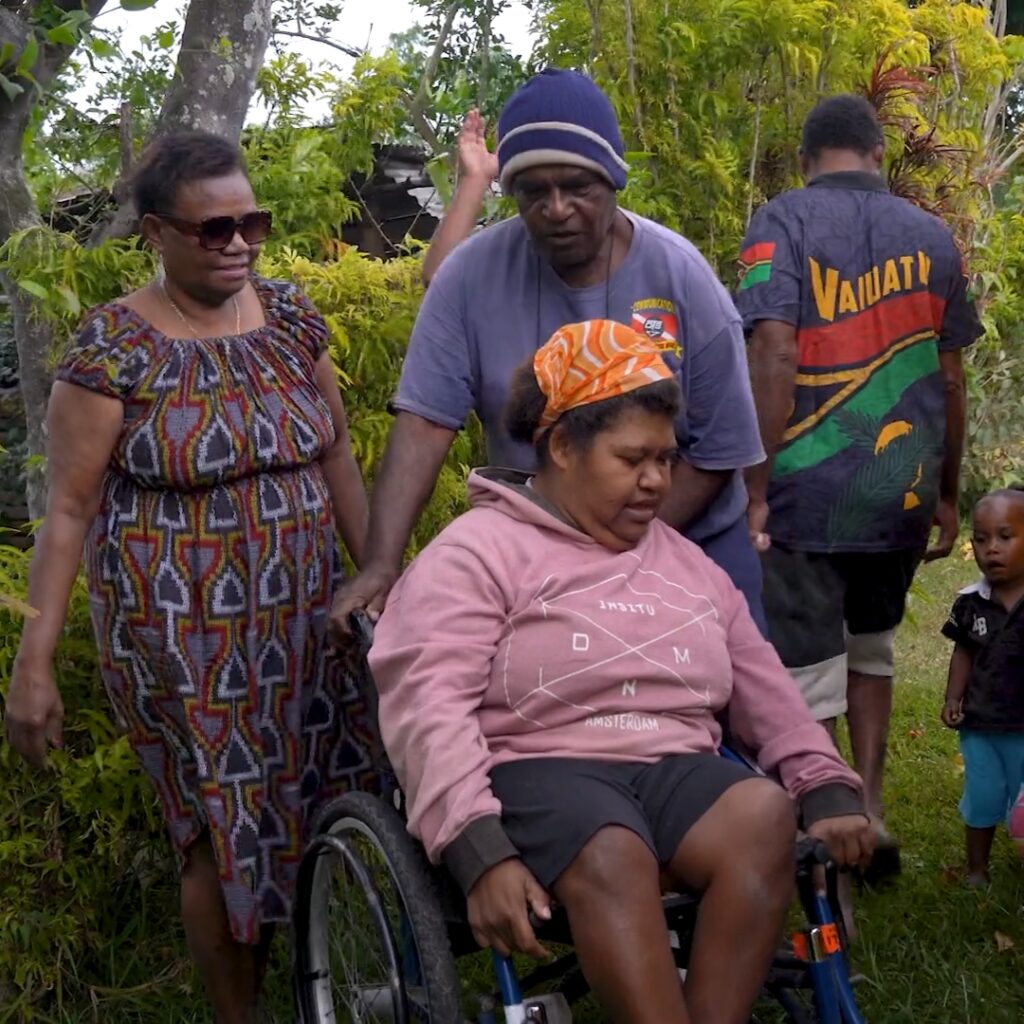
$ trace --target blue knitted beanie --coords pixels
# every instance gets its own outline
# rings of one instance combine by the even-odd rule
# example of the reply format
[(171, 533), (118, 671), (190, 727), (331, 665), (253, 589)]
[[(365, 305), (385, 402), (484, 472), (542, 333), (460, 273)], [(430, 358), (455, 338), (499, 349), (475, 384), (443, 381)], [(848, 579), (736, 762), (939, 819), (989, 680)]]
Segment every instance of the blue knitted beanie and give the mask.
[(506, 103), (498, 122), (498, 159), (501, 185), (508, 192), (515, 175), (528, 168), (548, 164), (567, 164), (586, 168), (601, 174), (617, 191), (625, 186), (628, 167), (623, 157), (623, 143), (615, 112), (608, 98), (589, 77), (573, 71), (548, 68), (522, 85)]

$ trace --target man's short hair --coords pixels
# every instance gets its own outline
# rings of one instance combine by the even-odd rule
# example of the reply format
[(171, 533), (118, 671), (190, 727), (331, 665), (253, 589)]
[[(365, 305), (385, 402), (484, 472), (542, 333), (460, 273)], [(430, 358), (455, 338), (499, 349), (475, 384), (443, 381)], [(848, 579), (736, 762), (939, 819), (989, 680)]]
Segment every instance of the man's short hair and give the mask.
[(884, 144), (884, 137), (874, 109), (867, 99), (853, 95), (836, 95), (820, 101), (809, 114), (803, 126), (802, 141), (802, 152), (812, 159), (817, 158), (824, 149), (849, 150), (866, 157), (878, 146)]

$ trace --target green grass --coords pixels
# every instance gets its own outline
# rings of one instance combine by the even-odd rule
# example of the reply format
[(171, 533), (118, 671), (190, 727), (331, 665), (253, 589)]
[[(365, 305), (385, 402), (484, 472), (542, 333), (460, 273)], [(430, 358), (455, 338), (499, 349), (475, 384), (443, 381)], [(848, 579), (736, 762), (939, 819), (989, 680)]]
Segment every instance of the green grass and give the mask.
[[(1024, 866), (1004, 834), (998, 837), (994, 852), (992, 889), (987, 893), (969, 892), (962, 886), (963, 836), (957, 806), (961, 782), (955, 735), (938, 722), (950, 646), (938, 633), (956, 590), (975, 576), (973, 564), (959, 556), (921, 571), (912, 597), (910, 614), (898, 637), (898, 677), (887, 783), (888, 822), (903, 844), (904, 874), (884, 890), (865, 892), (856, 899), (860, 937), (852, 953), (855, 968), (866, 977), (858, 996), (870, 1024), (1000, 1024), (1024, 1021)], [(149, 938), (136, 934), (113, 939), (106, 956), (97, 951), (106, 990), (94, 991), (95, 1003), (71, 1007), (49, 1020), (78, 1024), (110, 1020), (135, 1024), (187, 1024), (209, 1020), (198, 985), (184, 957), (181, 930)], [(287, 943), (279, 939), (269, 985), (274, 1021), (291, 1022)], [(468, 984), (475, 988), (487, 975), (479, 962), (466, 971)], [(597, 1023), (605, 1018), (590, 1006), (575, 1019)]]
[[(1024, 1021), (1024, 866), (1005, 834), (998, 834), (993, 854), (993, 884), (989, 892), (968, 892), (962, 885), (963, 829), (957, 810), (962, 781), (955, 734), (939, 722), (950, 645), (938, 633), (957, 589), (977, 577), (974, 563), (956, 557), (924, 568), (917, 579), (908, 621), (898, 635), (896, 692), (886, 789), (888, 823), (903, 843), (904, 872), (892, 887), (865, 893), (856, 906), (861, 938), (852, 954), (856, 966), (868, 979), (859, 994), (867, 1019), (875, 1024), (926, 1022), (938, 1024), (998, 1024)], [(1014, 944), (1001, 951), (997, 933)]]

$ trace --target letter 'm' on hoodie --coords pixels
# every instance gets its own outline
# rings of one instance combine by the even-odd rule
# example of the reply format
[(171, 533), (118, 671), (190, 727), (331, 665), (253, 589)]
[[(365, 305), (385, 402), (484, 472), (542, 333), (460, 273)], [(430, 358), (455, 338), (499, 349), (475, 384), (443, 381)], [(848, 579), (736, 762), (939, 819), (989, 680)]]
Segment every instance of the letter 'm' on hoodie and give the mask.
[(472, 510), (452, 523), (415, 561), (396, 587), (377, 628), (370, 664), (380, 693), (380, 719), (384, 741), (408, 801), (410, 831), (422, 840), (433, 862), (473, 821), (502, 811), (488, 783), (491, 766), (519, 758), (547, 756), (650, 762), (675, 753), (715, 751), (722, 736), (714, 715), (729, 704), (730, 725), (739, 740), (756, 752), (761, 768), (777, 774), (795, 801), (834, 782), (860, 793), (860, 780), (840, 759), (823, 728), (814, 721), (793, 681), (751, 620), (743, 596), (699, 548), (657, 520), (632, 552), (610, 552), (489, 470), (470, 477)]

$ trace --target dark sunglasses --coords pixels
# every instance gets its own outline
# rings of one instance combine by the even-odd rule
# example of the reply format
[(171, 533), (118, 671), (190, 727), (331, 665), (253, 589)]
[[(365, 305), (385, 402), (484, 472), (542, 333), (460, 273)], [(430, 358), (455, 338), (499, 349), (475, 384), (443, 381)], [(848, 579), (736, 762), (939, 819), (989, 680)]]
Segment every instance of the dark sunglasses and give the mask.
[(245, 214), (239, 219), (228, 216), (218, 216), (207, 218), (197, 223), (161, 213), (154, 214), (183, 234), (196, 237), (201, 248), (209, 250), (222, 250), (229, 245), (238, 232), (247, 244), (261, 243), (268, 238), (272, 227), (272, 214), (268, 211), (256, 211)]

